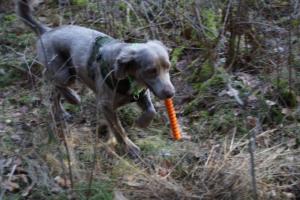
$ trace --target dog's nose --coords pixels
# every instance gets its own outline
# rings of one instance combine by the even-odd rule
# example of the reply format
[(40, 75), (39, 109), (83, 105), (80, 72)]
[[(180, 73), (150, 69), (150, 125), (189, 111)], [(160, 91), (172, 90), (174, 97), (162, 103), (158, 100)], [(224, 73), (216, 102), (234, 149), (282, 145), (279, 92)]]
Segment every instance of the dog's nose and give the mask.
[(174, 89), (170, 88), (165, 88), (163, 91), (163, 93), (166, 98), (170, 98), (174, 96), (175, 92)]

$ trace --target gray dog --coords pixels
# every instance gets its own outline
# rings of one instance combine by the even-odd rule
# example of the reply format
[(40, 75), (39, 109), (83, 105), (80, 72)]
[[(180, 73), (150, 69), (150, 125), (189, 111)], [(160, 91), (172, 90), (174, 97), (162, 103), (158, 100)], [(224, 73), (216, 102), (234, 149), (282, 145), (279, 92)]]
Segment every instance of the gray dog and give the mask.
[(78, 26), (70, 25), (58, 27), (52, 29), (34, 20), (31, 14), (30, 0), (17, 0), (17, 13), (24, 23), (34, 30), (39, 37), (37, 44), (37, 52), (39, 61), (46, 67), (45, 74), (48, 80), (50, 79), (55, 86), (52, 92), (52, 105), (55, 116), (58, 119), (67, 114), (61, 104), (61, 95), (72, 104), (80, 104), (80, 97), (69, 86), (78, 78), (91, 89), (93, 90), (97, 98), (97, 102), (118, 142), (124, 145), (125, 149), (130, 155), (135, 156), (139, 154), (140, 150), (128, 137), (117, 116), (116, 109), (130, 102), (136, 102), (143, 112), (136, 122), (139, 127), (148, 127), (156, 112), (150, 97), (149, 89), (161, 100), (172, 97), (176, 91), (171, 83), (169, 74), (170, 64), (167, 48), (159, 41), (154, 40), (143, 43), (136, 43), (130, 44), (114, 39), (103, 33), (90, 29)]

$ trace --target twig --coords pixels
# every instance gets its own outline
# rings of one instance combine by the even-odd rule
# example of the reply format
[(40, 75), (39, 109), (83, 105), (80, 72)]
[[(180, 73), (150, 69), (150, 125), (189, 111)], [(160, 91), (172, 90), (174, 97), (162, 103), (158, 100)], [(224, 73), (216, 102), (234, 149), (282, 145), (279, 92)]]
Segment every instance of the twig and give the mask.
[[(8, 180), (9, 181), (11, 181), (13, 175), (16, 169), (17, 165), (18, 164), (15, 164), (12, 169), (9, 175)], [(0, 198), (0, 200), (2, 200), (7, 189), (5, 188), (4, 188), (1, 193)]]
[[(256, 139), (260, 138), (264, 136), (272, 133), (278, 130), (277, 128), (275, 129), (268, 130), (263, 132), (258, 135), (256, 133)], [(249, 139), (244, 142), (237, 145), (232, 148), (233, 149), (244, 146), (245, 145), (251, 143), (250, 139)]]
[(250, 132), (249, 137), (249, 145), (250, 163), (250, 167), (251, 181), (252, 185), (253, 199), (256, 200), (258, 199), (257, 192), (256, 180), (255, 169), (255, 160), (254, 156), (255, 148), (255, 141), (256, 137), (257, 127), (259, 123), (257, 119), (256, 122), (256, 127)]

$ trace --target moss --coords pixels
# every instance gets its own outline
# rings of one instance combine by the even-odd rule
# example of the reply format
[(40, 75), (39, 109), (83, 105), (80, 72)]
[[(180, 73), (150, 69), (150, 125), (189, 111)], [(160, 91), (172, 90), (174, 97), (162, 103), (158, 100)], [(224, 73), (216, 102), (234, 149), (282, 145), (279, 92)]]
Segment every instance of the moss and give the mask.
[(66, 111), (74, 113), (76, 113), (80, 111), (80, 107), (78, 105), (74, 105), (66, 102), (65, 104), (64, 102), (64, 107), (66, 110)]
[(212, 9), (203, 9), (201, 10), (202, 12), (203, 22), (204, 26), (208, 29), (205, 29), (206, 35), (208, 38), (212, 40), (216, 38), (218, 34), (218, 17)]
[(122, 123), (125, 127), (129, 127), (133, 125), (134, 125), (135, 121), (138, 117), (138, 113), (140, 113), (136, 107), (137, 106), (132, 105), (128, 105), (120, 109), (118, 113), (122, 122)]
[(18, 100), (21, 105), (27, 105), (31, 103), (32, 101), (32, 96), (28, 95), (24, 95), (20, 97), (19, 100)]
[(190, 115), (188, 114), (194, 113), (193, 116), (188, 116), (194, 119), (200, 118), (203, 119), (207, 119), (209, 115), (209, 113), (210, 112), (206, 111), (200, 109), (206, 106), (202, 106), (202, 101), (207, 101), (209, 98), (211, 103), (215, 99), (212, 97), (206, 97), (204, 98), (197, 98), (192, 101), (188, 104), (187, 105), (184, 109), (183, 115)]
[(217, 132), (218, 133), (225, 134), (231, 129), (235, 127), (236, 127), (239, 129), (241, 127), (243, 127), (242, 121), (240, 120), (236, 120), (236, 118), (234, 115), (233, 109), (229, 107), (225, 108), (220, 108), (214, 115), (210, 117), (209, 121), (210, 125), (208, 131), (209, 133), (213, 133)]
[[(276, 87), (279, 97), (279, 103), (284, 106), (287, 106), (293, 108), (297, 106), (297, 97), (296, 93), (292, 90), (289, 89), (289, 84), (288, 80), (284, 79), (280, 79), (278, 80), (274, 79), (272, 84)], [(270, 98), (271, 97), (275, 94), (269, 94)]]
[(72, 4), (75, 5), (80, 6), (84, 6), (88, 5), (89, 1), (87, 0), (72, 0)]
[(210, 61), (212, 60), (207, 59), (203, 64), (200, 71), (194, 76), (198, 76), (198, 81), (203, 81), (207, 80), (213, 76), (214, 72), (214, 66), (212, 62)]
[(118, 3), (118, 9), (121, 11), (125, 12), (127, 8), (127, 4), (124, 2), (122, 1)]
[(128, 175), (136, 173), (138, 170), (135, 166), (128, 161), (124, 159), (118, 161), (114, 165), (111, 173), (112, 177), (117, 179), (122, 176), (126, 174), (128, 174)]
[(80, 182), (80, 183), (76, 185), (75, 190), (76, 188), (76, 194), (79, 199), (85, 199), (86, 197), (86, 195), (90, 188), (90, 190), (91, 194), (89, 199), (94, 200), (102, 199), (105, 200), (112, 200), (113, 198), (113, 186), (112, 182), (108, 181), (98, 180), (100, 181), (94, 181), (91, 186), (89, 189), (89, 185), (87, 182)]
[(194, 84), (194, 88), (199, 91), (202, 92), (217, 91), (216, 92), (217, 92), (223, 89), (224, 89), (226, 82), (223, 75), (220, 73), (216, 73), (209, 79), (203, 83), (198, 83)]
[(17, 18), (16, 14), (8, 14), (10, 15), (5, 15), (3, 18), (5, 24), (6, 22), (6, 25), (8, 25), (16, 21), (17, 19)]
[(1, 41), (3, 41), (3, 43), (11, 45), (14, 45), (20, 48), (24, 48), (31, 45), (33, 43), (34, 39), (34, 34), (32, 33), (16, 35), (15, 33), (11, 33), (7, 32), (6, 34), (5, 32), (5, 38), (1, 38), (0, 42)]
[(11, 136), (12, 133), (6, 133), (8, 134), (4, 134), (1, 139), (0, 142), (1, 140), (1, 149), (2, 151), (5, 150), (7, 154), (7, 152), (12, 152), (13, 150), (14, 148), (15, 150), (15, 144), (12, 139)]
[[(102, 180), (100, 181), (93, 181), (91, 186), (89, 189), (89, 186), (87, 182), (80, 182), (76, 184), (73, 193), (78, 199), (85, 199), (87, 195), (87, 192), (90, 191), (90, 198), (88, 199), (95, 200), (101, 199), (106, 200), (112, 200), (113, 198), (113, 187), (112, 182), (108, 181), (104, 181)], [(29, 197), (29, 199), (39, 199), (56, 200), (60, 200), (69, 199), (68, 194), (67, 192), (61, 192), (54, 194), (48, 187), (44, 186), (38, 186), (34, 188), (33, 189)], [(19, 199), (19, 198), (10, 198), (13, 199)], [(21, 200), (22, 198), (20, 197)]]
[(274, 79), (273, 79), (272, 83), (275, 87), (276, 85), (276, 87), (279, 91), (282, 90), (283, 90), (289, 87), (288, 80), (284, 79), (278, 79), (280, 80)]
[(167, 146), (166, 141), (157, 136), (152, 136), (144, 139), (140, 140), (137, 141), (137, 145), (141, 148), (142, 152), (148, 154), (155, 153), (159, 152), (159, 151)]
[(183, 46), (179, 47), (178, 47), (174, 49), (171, 56), (171, 60), (172, 66), (176, 64), (182, 54), (185, 47)]
[(300, 19), (299, 18), (297, 19), (292, 19), (291, 22), (290, 22), (293, 27), (294, 28), (298, 28), (300, 25)]
[[(189, 66), (189, 68), (191, 68), (195, 69), (192, 75), (188, 79), (190, 82), (198, 84), (200, 81), (200, 83), (206, 81), (212, 77), (213, 76), (215, 72), (215, 68), (213, 63), (212, 60), (208, 59), (205, 60), (201, 65), (197, 63), (200, 61), (197, 59), (196, 58)], [(198, 66), (199, 65), (201, 66)]]
[(16, 81), (20, 79), (21, 75), (17, 70), (15, 70), (4, 68), (3, 68), (0, 63), (0, 88), (3, 88), (12, 84)]
[(220, 68), (213, 75), (213, 76), (204, 82), (199, 82), (193, 83), (193, 87), (197, 92), (198, 90), (198, 96), (186, 106), (184, 110), (184, 114), (186, 115), (199, 110), (199, 108), (205, 107), (206, 102), (210, 102), (214, 101), (216, 97), (215, 95), (225, 88), (226, 84), (227, 76), (229, 76), (224, 70)]
[(288, 89), (284, 89), (286, 90), (280, 91), (280, 100), (281, 104), (285, 105), (292, 108), (296, 107), (298, 103), (297, 102), (297, 97), (294, 91), (289, 91)]
[(269, 123), (273, 123), (277, 124), (281, 123), (284, 117), (284, 116), (281, 111), (281, 109), (277, 106), (272, 106), (270, 110), (269, 111), (268, 117), (267, 117), (265, 122)]
[[(236, 128), (237, 132), (237, 134), (242, 135), (247, 134), (249, 130), (248, 130), (245, 125), (245, 121), (239, 116), (238, 118), (235, 114), (235, 110), (232, 104), (224, 104), (224, 105), (217, 107), (215, 111), (214, 112), (202, 111), (198, 110), (196, 114), (198, 117), (193, 119), (194, 120), (191, 127), (191, 132), (195, 132), (195, 139), (202, 137), (207, 138), (208, 136), (217, 137), (220, 135), (225, 135), (233, 130), (233, 128)], [(197, 133), (201, 133), (200, 135)]]

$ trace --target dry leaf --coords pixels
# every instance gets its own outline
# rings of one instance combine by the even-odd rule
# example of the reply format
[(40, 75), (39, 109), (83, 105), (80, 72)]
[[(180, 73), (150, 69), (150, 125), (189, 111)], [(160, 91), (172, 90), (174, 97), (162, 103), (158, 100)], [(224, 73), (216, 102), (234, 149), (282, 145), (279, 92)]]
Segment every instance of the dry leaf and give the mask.
[(169, 170), (165, 168), (159, 168), (158, 173), (161, 177), (165, 177), (166, 176), (169, 174)]
[(22, 197), (27, 197), (30, 193), (31, 192), (34, 185), (35, 184), (32, 184), (26, 188), (22, 193), (22, 195), (21, 193)]
[(248, 101), (251, 102), (257, 101), (257, 97), (256, 96), (252, 94), (252, 96), (251, 94), (248, 98)]
[(13, 192), (19, 189), (20, 188), (19, 184), (12, 182), (8, 180), (5, 181), (1, 184), (3, 188), (11, 192)]
[(276, 102), (268, 100), (265, 101), (267, 105), (271, 106), (276, 105)]
[(296, 199), (296, 196), (292, 193), (287, 192), (283, 192), (283, 193), (286, 197), (288, 199)]
[(68, 179), (63, 178), (59, 176), (56, 176), (54, 179), (57, 184), (61, 187), (66, 188), (70, 188), (71, 184), (71, 181)]
[(136, 187), (140, 187), (144, 185), (145, 184), (141, 181), (139, 181), (139, 180), (136, 176), (132, 175), (126, 175), (128, 176), (124, 176), (124, 183), (128, 185), (129, 186)]
[(291, 115), (291, 113), (292, 113), (290, 109), (287, 108), (283, 108), (281, 111), (281, 113), (287, 115)]
[(115, 192), (114, 190), (114, 200), (127, 200), (127, 199), (123, 194), (121, 191), (116, 190)]

